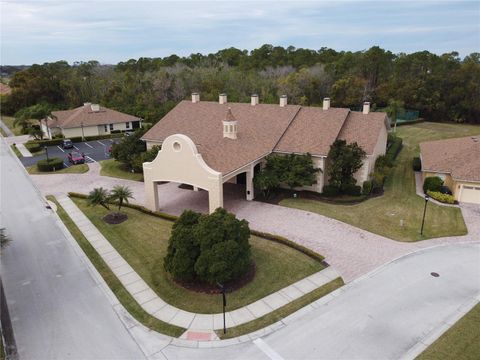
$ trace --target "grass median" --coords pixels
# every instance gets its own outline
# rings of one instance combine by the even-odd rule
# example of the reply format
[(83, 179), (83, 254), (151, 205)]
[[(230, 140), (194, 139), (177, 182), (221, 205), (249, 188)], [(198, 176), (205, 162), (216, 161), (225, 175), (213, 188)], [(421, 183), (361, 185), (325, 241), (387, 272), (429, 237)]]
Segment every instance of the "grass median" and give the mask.
[(129, 180), (138, 181), (143, 181), (143, 173), (133, 173), (125, 169), (123, 164), (113, 159), (104, 160), (99, 162), (101, 167), (100, 175)]
[(397, 158), (393, 169), (386, 182), (384, 195), (355, 205), (340, 205), (305, 199), (285, 199), (281, 201), (280, 205), (313, 212), (330, 217), (380, 235), (396, 240), (409, 242), (439, 237), (465, 235), (467, 231), (460, 209), (442, 206), (431, 203), (428, 204), (425, 221), (424, 235), (420, 236), (420, 231), (424, 202), (422, 198), (416, 195), (414, 173), (412, 169), (412, 158), (419, 155), (419, 143), (425, 141), (474, 135), (480, 134), (480, 126), (470, 125), (431, 123), (424, 123), (399, 127), (396, 134), (403, 139), (403, 148)]
[(56, 174), (79, 174), (88, 172), (89, 169), (87, 164), (81, 164), (77, 165), (73, 165), (56, 171), (49, 172), (45, 172), (39, 171), (36, 165), (33, 165), (25, 168), (29, 174), (41, 175)]
[(145, 312), (141, 307), (124, 287), (118, 279), (84, 236), (68, 215), (59, 204), (53, 196), (47, 196), (47, 199), (53, 201), (57, 206), (57, 213), (69, 231), (92, 263), (120, 302), (130, 314), (142, 324), (151, 329), (170, 336), (179, 337), (186, 329), (168, 324), (159, 320)]

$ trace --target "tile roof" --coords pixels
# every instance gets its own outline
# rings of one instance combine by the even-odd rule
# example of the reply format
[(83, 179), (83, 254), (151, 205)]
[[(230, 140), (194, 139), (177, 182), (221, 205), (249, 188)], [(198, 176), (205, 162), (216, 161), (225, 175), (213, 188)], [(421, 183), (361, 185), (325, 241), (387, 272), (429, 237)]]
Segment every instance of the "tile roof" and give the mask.
[(422, 171), (428, 171), (444, 173), (450, 173), (452, 177), (457, 180), (474, 181), (480, 181), (480, 131), (479, 135), (466, 137), (441, 140), (420, 143), (420, 150), (422, 161)]
[(48, 122), (50, 127), (70, 128), (74, 128), (82, 126), (91, 126), (117, 123), (121, 123), (140, 120), (140, 118), (100, 106), (98, 111), (93, 111), (91, 105), (88, 103), (75, 109), (60, 111), (53, 111), (52, 114), (55, 118)]
[[(303, 107), (296, 105), (281, 106), (270, 104), (260, 104), (253, 106), (249, 103), (234, 103), (220, 104), (216, 102), (200, 102), (182, 101), (144, 135), (142, 140), (161, 142), (169, 136), (177, 133), (189, 136), (197, 146), (205, 161), (210, 167), (225, 174), (231, 173), (249, 163), (267, 155), (272, 152), (280, 152), (309, 153), (320, 156), (327, 156), (331, 145), (343, 131), (347, 140), (362, 143), (367, 154), (371, 154), (378, 138), (381, 127), (385, 122), (386, 113), (357, 114), (342, 108), (332, 108), (325, 110), (319, 107)], [(232, 115), (238, 122), (238, 131), (236, 140), (223, 137), (223, 128), (221, 123), (230, 106)], [(349, 124), (357, 120), (359, 124)]]

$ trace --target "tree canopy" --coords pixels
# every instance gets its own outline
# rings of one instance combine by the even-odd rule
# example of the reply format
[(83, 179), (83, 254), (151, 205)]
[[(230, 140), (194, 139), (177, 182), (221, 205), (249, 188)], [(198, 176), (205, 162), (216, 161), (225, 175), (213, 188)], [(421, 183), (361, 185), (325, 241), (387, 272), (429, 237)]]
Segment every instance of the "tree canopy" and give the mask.
[(349, 186), (356, 184), (356, 180), (353, 175), (362, 167), (364, 158), (366, 154), (365, 152), (356, 142), (347, 144), (345, 140), (337, 140), (331, 145), (328, 157), (329, 161), (328, 167), (329, 185), (341, 190), (342, 190)]

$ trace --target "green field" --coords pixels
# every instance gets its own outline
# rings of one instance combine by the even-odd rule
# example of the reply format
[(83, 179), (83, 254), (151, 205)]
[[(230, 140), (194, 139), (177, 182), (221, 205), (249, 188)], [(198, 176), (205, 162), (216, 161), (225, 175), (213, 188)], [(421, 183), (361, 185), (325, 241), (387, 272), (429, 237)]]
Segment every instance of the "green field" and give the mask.
[[(377, 234), (401, 241), (413, 241), (446, 236), (465, 235), (467, 231), (461, 212), (458, 208), (444, 207), (429, 202), (425, 221), (424, 236), (420, 236), (420, 230), (424, 200), (415, 194), (414, 173), (412, 169), (412, 158), (419, 154), (419, 142), (440, 139), (476, 135), (480, 134), (480, 126), (470, 125), (431, 123), (425, 122), (419, 124), (397, 127), (397, 135), (403, 139), (403, 148), (397, 158), (395, 166), (385, 185), (385, 194), (381, 197), (370, 199), (357, 205), (340, 205), (305, 199), (286, 199), (281, 201), (281, 205), (305, 210), (321, 214), (344, 222)], [(403, 220), (404, 226), (400, 226), (400, 220)]]
[(417, 360), (435, 360), (439, 359), (446, 360), (472, 360), (480, 358), (480, 304), (478, 304), (420, 355)]
[(101, 166), (101, 170), (100, 175), (135, 181), (143, 181), (143, 173), (134, 173), (127, 171), (123, 169), (122, 164), (117, 161), (113, 159), (105, 160), (99, 162)]
[[(171, 304), (187, 311), (202, 313), (217, 313), (222, 311), (221, 296), (190, 291), (176, 284), (165, 271), (163, 267), (163, 260), (166, 254), (171, 228), (173, 223), (163, 219), (142, 213), (140, 211), (128, 208), (123, 209), (129, 218), (126, 222), (116, 225), (109, 225), (101, 219), (108, 213), (106, 209), (99, 207), (89, 207), (84, 199), (72, 198), (79, 207), (125, 259), (162, 299)], [(258, 237), (252, 235), (250, 242), (252, 249), (252, 254), (256, 267), (256, 274), (252, 281), (240, 289), (229, 293), (227, 311), (242, 307), (325, 268), (321, 263), (288, 246)]]

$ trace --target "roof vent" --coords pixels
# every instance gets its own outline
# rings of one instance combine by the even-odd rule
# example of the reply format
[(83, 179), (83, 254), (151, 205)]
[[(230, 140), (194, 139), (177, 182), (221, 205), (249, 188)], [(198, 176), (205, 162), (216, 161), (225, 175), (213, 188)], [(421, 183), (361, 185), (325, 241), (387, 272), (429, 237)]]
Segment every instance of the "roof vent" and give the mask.
[(227, 94), (225, 93), (221, 93), (219, 96), (219, 104), (226, 104), (227, 102)]
[(363, 107), (363, 114), (369, 114), (370, 110), (370, 102), (364, 102)]
[(323, 110), (328, 110), (330, 107), (330, 98), (324, 98), (323, 103)]
[(98, 112), (100, 111), (100, 107), (99, 104), (91, 104), (91, 110), (94, 112)]
[(192, 103), (195, 103), (200, 102), (200, 94), (195, 92), (196, 93), (193, 93), (191, 94), (192, 98)]
[(252, 94), (251, 97), (251, 105), (254, 106), (259, 104), (259, 96), (256, 94)]
[(232, 112), (230, 107), (228, 107), (227, 113), (225, 119), (224, 121), (223, 119), (223, 136), (224, 138), (237, 139), (237, 121)]
[(280, 107), (285, 107), (287, 104), (287, 95), (282, 95), (280, 98)]

